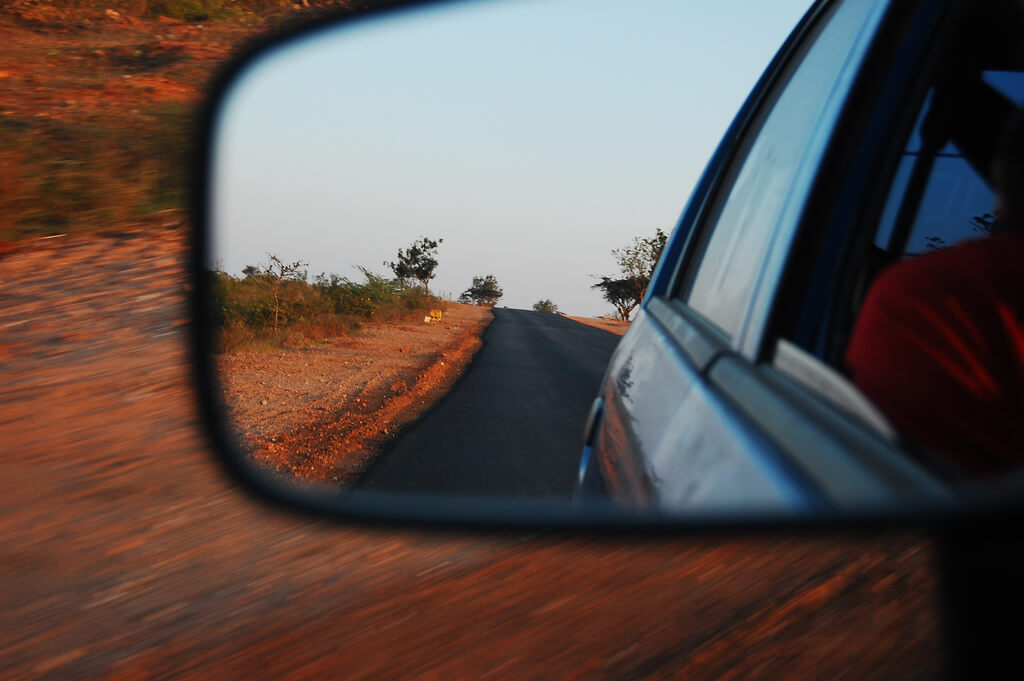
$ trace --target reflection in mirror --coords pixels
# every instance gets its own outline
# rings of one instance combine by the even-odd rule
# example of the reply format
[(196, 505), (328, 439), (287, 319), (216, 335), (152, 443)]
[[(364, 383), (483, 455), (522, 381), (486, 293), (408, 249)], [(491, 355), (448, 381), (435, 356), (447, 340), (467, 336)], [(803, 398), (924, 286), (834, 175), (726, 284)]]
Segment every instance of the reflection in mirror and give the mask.
[(334, 28), (288, 43), (256, 61), (227, 92), (220, 110), (212, 156), (211, 243), (219, 382), (234, 431), (250, 462), (277, 475), (336, 488), (513, 499), (572, 499), (580, 466), (584, 426), (612, 352), (627, 329), (640, 292), (616, 286), (637, 272), (647, 277), (704, 165), (754, 82), (806, 8), (806, 1), (741, 13), (720, 3), (547, 1), (465, 3), (392, 13)]

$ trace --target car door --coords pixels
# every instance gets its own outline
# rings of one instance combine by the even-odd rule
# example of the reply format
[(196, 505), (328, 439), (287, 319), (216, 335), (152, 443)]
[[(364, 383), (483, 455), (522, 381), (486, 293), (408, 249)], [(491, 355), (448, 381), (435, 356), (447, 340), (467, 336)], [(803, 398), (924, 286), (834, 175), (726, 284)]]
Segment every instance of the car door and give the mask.
[[(898, 67), (921, 51), (943, 15), (934, 4), (928, 8), (878, 1), (849, 0), (815, 5), (757, 86), (713, 159), (671, 239), (641, 311), (612, 358), (589, 430), (581, 475), (585, 487), (600, 487), (617, 500), (648, 507), (734, 510), (774, 508), (799, 511), (824, 507), (858, 507), (892, 500), (943, 495), (946, 487), (930, 472), (902, 455), (897, 437), (881, 415), (846, 380), (793, 341), (772, 337), (773, 311), (787, 304), (788, 267), (800, 262), (793, 245), (819, 205), (818, 197), (836, 190), (847, 176), (833, 177), (829, 165), (837, 147), (857, 148), (843, 136), (853, 108), (861, 114), (868, 80), (885, 60), (897, 76), (910, 77)], [(836, 256), (818, 241), (816, 253), (825, 258)], [(848, 127), (875, 134), (863, 121)]]

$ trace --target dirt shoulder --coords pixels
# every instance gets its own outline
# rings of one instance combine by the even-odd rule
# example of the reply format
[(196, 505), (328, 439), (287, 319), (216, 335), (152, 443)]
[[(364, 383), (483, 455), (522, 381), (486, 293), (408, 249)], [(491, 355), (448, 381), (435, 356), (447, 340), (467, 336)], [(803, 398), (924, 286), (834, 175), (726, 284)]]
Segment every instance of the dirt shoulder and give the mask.
[(583, 317), (567, 316), (570, 319), (583, 324), (597, 328), (619, 335), (624, 335), (629, 327), (629, 322), (599, 318), (587, 318)]
[(368, 325), (353, 336), (330, 339), (317, 347), (260, 353), (246, 352), (218, 356), (218, 361), (226, 402), (244, 447), (250, 450), (256, 461), (279, 473), (307, 480), (351, 485), (390, 441), (440, 399), (464, 372), (481, 346), (481, 334), (493, 318), (490, 309), (448, 302), (440, 322), (408, 321)]

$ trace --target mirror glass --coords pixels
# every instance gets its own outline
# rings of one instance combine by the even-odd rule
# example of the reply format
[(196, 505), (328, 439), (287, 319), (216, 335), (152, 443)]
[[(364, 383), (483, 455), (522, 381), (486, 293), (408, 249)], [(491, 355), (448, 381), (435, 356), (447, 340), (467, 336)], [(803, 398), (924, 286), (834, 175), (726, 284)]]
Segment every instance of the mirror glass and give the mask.
[[(638, 311), (613, 289), (635, 267), (648, 275), (710, 156), (757, 79), (810, 3), (798, 0), (755, 8), (739, 2), (525, 0), (514, 2), (460, 2), (389, 12), (330, 27), (277, 46), (251, 63), (223, 95), (216, 120), (211, 157), (209, 270), (213, 273), (211, 308), (216, 328), (216, 381), (233, 434), (247, 463), (274, 476), (335, 490), (569, 503), (583, 494), (584, 433), (610, 358)], [(664, 499), (684, 510), (785, 508), (794, 492), (728, 450), (744, 445), (727, 433), (695, 461), (677, 459), (665, 448), (649, 453), (657, 475), (706, 476), (723, 484), (704, 488), (700, 480)], [(721, 414), (696, 401), (695, 393), (630, 393), (634, 383), (666, 371), (639, 356), (616, 377), (622, 395), (645, 405), (639, 421), (668, 424), (684, 441), (706, 424), (707, 434), (726, 427)], [(609, 430), (607, 441), (637, 448), (630, 432)], [(625, 501), (643, 509), (653, 502), (648, 489)], [(672, 409), (693, 401), (685, 419), (674, 419)], [(597, 417), (620, 406), (597, 403)]]

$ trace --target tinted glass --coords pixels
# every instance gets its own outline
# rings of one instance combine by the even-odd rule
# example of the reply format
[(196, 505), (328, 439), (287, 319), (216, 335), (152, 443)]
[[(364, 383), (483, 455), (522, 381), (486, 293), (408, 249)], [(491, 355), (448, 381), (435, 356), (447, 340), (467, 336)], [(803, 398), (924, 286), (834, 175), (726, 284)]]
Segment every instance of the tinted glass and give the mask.
[[(910, 232), (903, 255), (910, 256), (949, 246), (961, 241), (982, 236), (989, 230), (994, 206), (994, 193), (984, 180), (961, 155), (954, 144), (948, 143), (936, 158)], [(890, 248), (889, 242), (904, 193), (921, 146), (920, 126), (930, 105), (930, 96), (926, 101), (914, 131), (905, 149), (894, 179), (894, 188), (887, 201), (874, 244), (885, 251)], [(984, 74), (984, 80), (1018, 105), (1024, 104), (1024, 72), (991, 71)]]
[(809, 182), (797, 182), (798, 175), (806, 179), (821, 157), (819, 153), (808, 154), (820, 138), (823, 126), (831, 125), (823, 117), (832, 98), (844, 94), (835, 91), (837, 81), (875, 3), (847, 2), (836, 9), (833, 16), (822, 18), (825, 24), (809, 49), (794, 58), (795, 68), (757, 133), (727, 195), (709, 226), (713, 230), (693, 281), (688, 303), (732, 336), (737, 334), (756, 284), (762, 272), (765, 256), (786, 207), (792, 201), (804, 201)]

